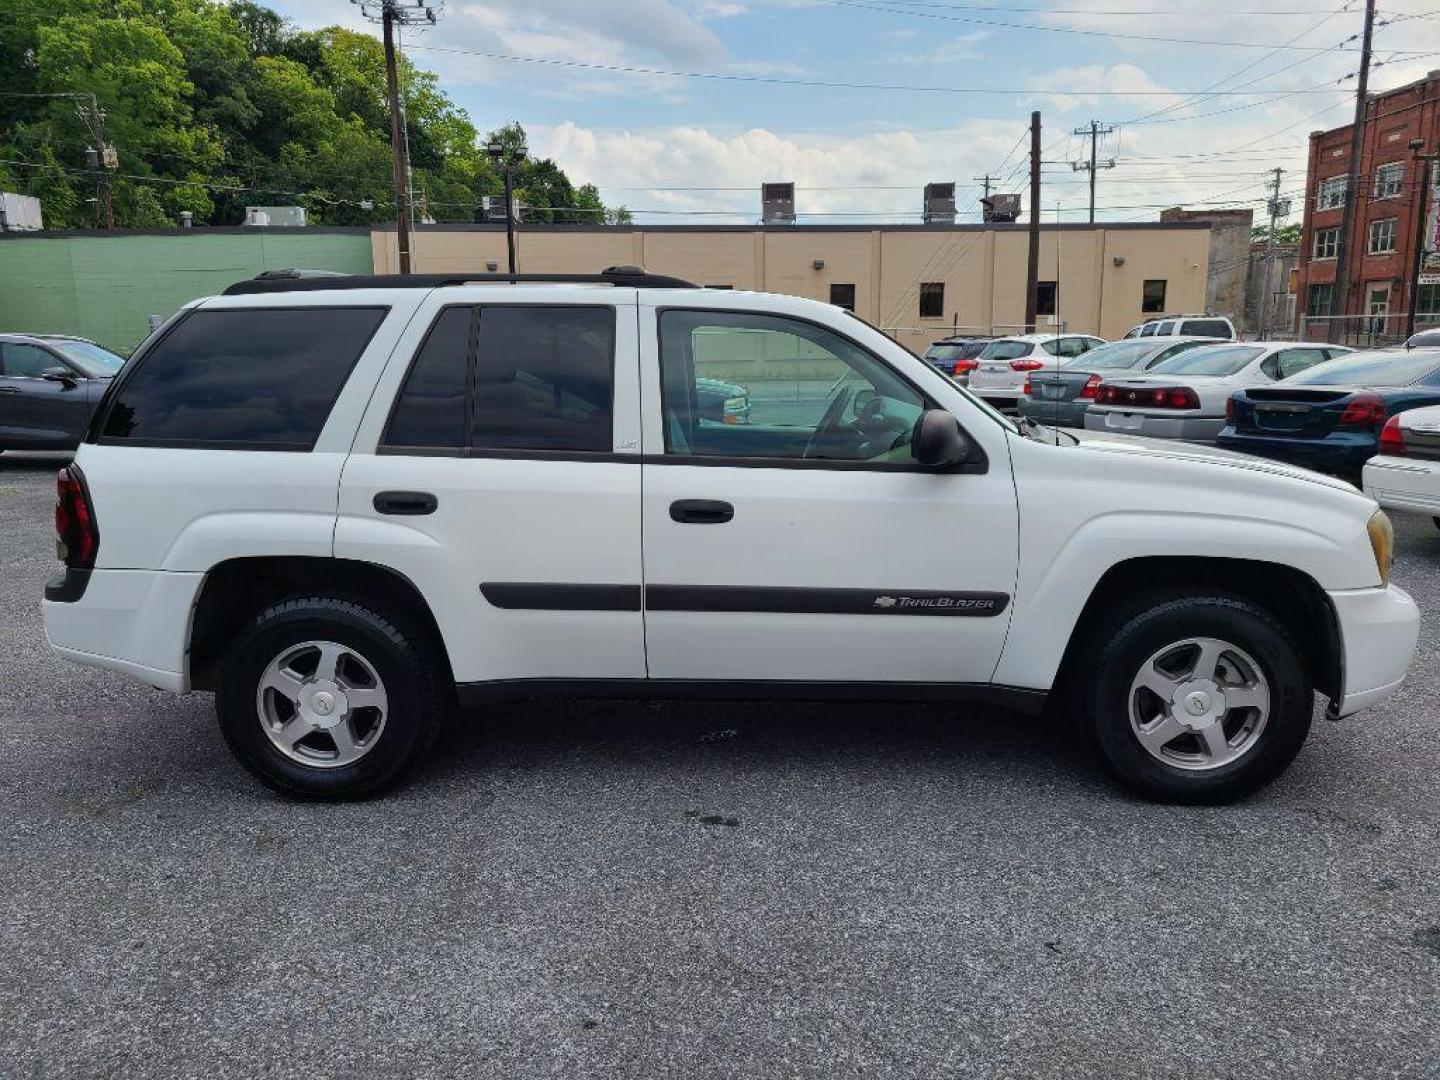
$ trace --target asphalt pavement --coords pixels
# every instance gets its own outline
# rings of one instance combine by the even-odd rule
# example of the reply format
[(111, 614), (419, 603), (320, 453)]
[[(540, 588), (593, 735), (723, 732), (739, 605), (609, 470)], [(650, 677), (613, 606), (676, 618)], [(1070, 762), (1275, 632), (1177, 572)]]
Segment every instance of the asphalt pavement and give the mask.
[(1440, 1077), (1440, 703), (1440, 533), (1427, 518), (1398, 515), (1397, 579), (1426, 609), (1421, 650), (1407, 686), (1389, 703), (1343, 722), (1320, 721), (1288, 775), (1243, 804), (1215, 808), (1154, 807), (1117, 792), (1082, 751), (1041, 722), (998, 712), (923, 705), (553, 702), (507, 706), (467, 717), (445, 734), (431, 762), (398, 793), (359, 805), (291, 803), (257, 786), (231, 760), (217, 733), (209, 695), (172, 696), (53, 658), (42, 637), (38, 596), (53, 567), (53, 459), (2, 456), (0, 470), (0, 1077), (1133, 1077)]

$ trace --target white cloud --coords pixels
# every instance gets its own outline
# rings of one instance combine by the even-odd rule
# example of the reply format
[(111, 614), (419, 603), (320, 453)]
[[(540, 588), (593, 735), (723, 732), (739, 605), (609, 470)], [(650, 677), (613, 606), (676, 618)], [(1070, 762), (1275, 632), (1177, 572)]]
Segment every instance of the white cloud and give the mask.
[[(1164, 108), (1179, 101), (1182, 96), (1155, 82), (1140, 68), (1127, 62), (1110, 66), (1095, 64), (1065, 69), (1052, 69), (1041, 75), (1027, 77), (1026, 85), (1037, 91), (1039, 100), (1048, 103), (1061, 112), (1069, 111), (1083, 104), (1096, 105), (1102, 100), (1101, 92), (1107, 101), (1136, 102), (1144, 104), (1147, 110)], [(1050, 88), (1067, 87), (1067, 93), (1057, 93)]]

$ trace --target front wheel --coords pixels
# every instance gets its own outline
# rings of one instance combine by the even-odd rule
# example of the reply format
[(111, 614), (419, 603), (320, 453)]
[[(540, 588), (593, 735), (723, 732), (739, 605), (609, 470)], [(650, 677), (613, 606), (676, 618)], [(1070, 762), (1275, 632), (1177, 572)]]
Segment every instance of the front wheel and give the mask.
[(417, 630), (359, 604), (329, 597), (287, 600), (262, 612), (240, 636), (226, 658), (216, 704), (222, 735), (243, 766), (269, 786), (289, 794), (315, 798), (356, 798), (380, 792), (420, 758), (433, 742), (440, 722), (439, 688), (442, 666)]
[(1298, 647), (1288, 631), (1266, 611), (1242, 599), (1223, 595), (1171, 595), (1138, 602), (1119, 614), (1083, 662), (1085, 672), (1078, 681), (1079, 703), (1107, 765), (1126, 786), (1149, 799), (1181, 803), (1216, 803), (1238, 798), (1268, 783), (1289, 765), (1307, 737), (1313, 711), (1313, 683)]

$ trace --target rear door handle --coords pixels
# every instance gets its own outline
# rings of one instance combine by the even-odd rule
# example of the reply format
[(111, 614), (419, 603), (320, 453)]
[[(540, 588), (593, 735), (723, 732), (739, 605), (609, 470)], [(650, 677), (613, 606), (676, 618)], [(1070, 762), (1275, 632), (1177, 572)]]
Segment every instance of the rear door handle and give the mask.
[(417, 516), (431, 514), (437, 509), (438, 501), (434, 494), (412, 491), (381, 491), (374, 496), (373, 503), (375, 510), (380, 514)]
[(699, 524), (719, 524), (729, 522), (734, 516), (734, 507), (727, 501), (690, 499), (673, 502), (670, 507), (670, 515), (673, 521), (680, 523)]

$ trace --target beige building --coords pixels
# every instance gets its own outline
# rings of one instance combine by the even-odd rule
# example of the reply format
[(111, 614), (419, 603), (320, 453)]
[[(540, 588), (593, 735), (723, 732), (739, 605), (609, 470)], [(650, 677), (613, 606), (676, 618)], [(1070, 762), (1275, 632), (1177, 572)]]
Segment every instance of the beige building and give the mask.
[[(517, 233), (517, 268), (522, 272), (594, 272), (612, 265), (637, 265), (704, 285), (788, 293), (845, 305), (916, 350), (956, 329), (1001, 333), (1023, 331), (1027, 245), (1025, 225), (543, 226), (521, 227)], [(1211, 230), (1205, 222), (1041, 226), (1038, 328), (1093, 333), (1113, 340), (1151, 313), (1205, 311)], [(423, 225), (413, 236), (413, 270), (418, 273), (477, 272), (507, 267), (504, 225)], [(395, 231), (376, 229), (371, 236), (376, 273), (398, 271)]]

